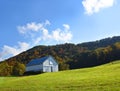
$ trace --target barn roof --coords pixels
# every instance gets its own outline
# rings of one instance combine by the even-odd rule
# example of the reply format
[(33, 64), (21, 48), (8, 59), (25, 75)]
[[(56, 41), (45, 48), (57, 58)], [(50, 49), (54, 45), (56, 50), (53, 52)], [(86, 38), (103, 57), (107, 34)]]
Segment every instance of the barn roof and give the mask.
[(45, 57), (34, 59), (27, 64), (26, 66), (30, 66), (35, 65), (42, 64), (45, 60), (49, 58), (51, 56), (45, 56)]

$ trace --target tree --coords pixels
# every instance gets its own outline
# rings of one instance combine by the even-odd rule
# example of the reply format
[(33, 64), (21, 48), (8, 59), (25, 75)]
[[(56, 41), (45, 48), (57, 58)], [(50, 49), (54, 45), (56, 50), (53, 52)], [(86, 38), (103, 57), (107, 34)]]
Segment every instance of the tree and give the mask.
[(18, 75), (16, 76), (22, 75), (23, 75), (23, 74), (25, 71), (25, 65), (18, 62), (17, 61), (13, 68), (13, 75)]

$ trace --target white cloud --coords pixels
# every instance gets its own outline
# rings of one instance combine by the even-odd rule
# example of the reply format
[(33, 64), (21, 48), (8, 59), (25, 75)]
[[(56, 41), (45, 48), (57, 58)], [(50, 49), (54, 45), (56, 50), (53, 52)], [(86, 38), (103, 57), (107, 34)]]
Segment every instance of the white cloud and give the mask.
[(52, 38), (57, 41), (69, 42), (71, 40), (72, 36), (71, 32), (70, 31), (60, 30), (62, 29), (57, 29), (53, 31), (52, 32)]
[(64, 26), (65, 30), (69, 30), (70, 28), (71, 27), (67, 24), (63, 24), (63, 28)]
[(13, 56), (14, 56), (24, 51), (25, 51), (30, 48), (30, 45), (28, 43), (22, 42), (18, 42), (18, 45), (13, 47), (6, 45), (4, 45), (3, 50), (0, 54), (0, 61), (4, 59), (6, 57), (8, 57), (12, 55)]
[(45, 23), (45, 25), (51, 25), (50, 21), (48, 20), (46, 20)]
[(24, 26), (20, 26), (18, 27), (18, 31), (23, 34), (27, 34), (28, 38), (32, 40), (32, 44), (33, 44), (35, 45), (40, 43), (40, 41), (55, 41), (65, 43), (63, 42), (68, 42), (72, 39), (72, 35), (70, 30), (70, 26), (67, 24), (63, 24), (63, 29), (61, 29), (59, 28), (52, 31), (45, 27), (48, 25), (52, 25), (51, 24), (47, 19), (44, 23), (38, 23), (34, 22), (32, 23), (28, 23)]
[(33, 45), (36, 45), (40, 43), (41, 39), (41, 37), (37, 37), (37, 38), (32, 41), (34, 41)]
[(4, 44), (3, 50), (3, 54), (9, 54), (7, 55), (12, 54), (13, 56), (18, 54), (19, 53), (17, 49), (16, 48), (5, 45)]
[(64, 29), (63, 30), (59, 28), (54, 30), (50, 33), (47, 29), (44, 28), (43, 30), (43, 34), (42, 39), (45, 40), (49, 41), (50, 40), (61, 42), (65, 43), (63, 42), (69, 42), (72, 38), (72, 34), (70, 30), (69, 31), (70, 27), (68, 24), (63, 24)]
[(39, 23), (33, 22), (25, 24), (27, 25), (22, 26), (18, 26), (17, 28), (19, 32), (23, 34), (27, 33), (31, 31), (37, 32), (41, 30), (43, 28), (48, 25), (50, 25), (50, 23), (47, 19), (45, 22), (46, 23)]
[(36, 31), (40, 30), (43, 26), (43, 25), (39, 23), (37, 24), (34, 22), (30, 23), (29, 23), (24, 26), (18, 26), (18, 28), (19, 32), (24, 34), (30, 31)]
[(42, 31), (43, 35), (42, 33), (42, 38), (43, 40), (50, 39), (51, 39), (51, 35), (49, 33), (47, 29), (43, 28)]
[(21, 52), (25, 51), (25, 50), (29, 49), (29, 44), (24, 42), (18, 42), (18, 45), (13, 47), (5, 45), (4, 44), (3, 50), (3, 54), (7, 53), (8, 54), (12, 54), (14, 56), (20, 53)]
[(19, 46), (17, 49), (20, 50), (18, 52), (20, 53), (22, 51), (27, 51), (25, 50), (29, 49), (30, 46), (31, 45), (25, 42), (18, 42)]
[(84, 7), (86, 12), (85, 13), (89, 15), (91, 15), (91, 14), (99, 12), (101, 9), (111, 7), (114, 5), (115, 1), (116, 0), (83, 0), (82, 3)]

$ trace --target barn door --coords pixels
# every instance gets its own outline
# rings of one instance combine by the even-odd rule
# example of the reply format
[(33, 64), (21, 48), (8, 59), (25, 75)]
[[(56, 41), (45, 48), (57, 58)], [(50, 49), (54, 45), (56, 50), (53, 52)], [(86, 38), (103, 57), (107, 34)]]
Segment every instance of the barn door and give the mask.
[(51, 72), (53, 72), (53, 67), (51, 65)]

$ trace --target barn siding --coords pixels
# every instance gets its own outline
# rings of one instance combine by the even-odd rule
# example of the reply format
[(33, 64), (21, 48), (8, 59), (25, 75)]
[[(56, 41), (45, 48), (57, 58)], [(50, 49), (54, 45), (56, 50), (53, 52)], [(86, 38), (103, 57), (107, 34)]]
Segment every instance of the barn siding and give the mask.
[(50, 57), (45, 61), (44, 60), (43, 67), (43, 71), (46, 72), (57, 72), (58, 70), (58, 65), (54, 59)]
[(43, 71), (43, 65), (41, 64), (42, 65), (37, 65), (26, 67), (26, 71)]
[(58, 65), (54, 66), (54, 72), (57, 72), (58, 70)]

